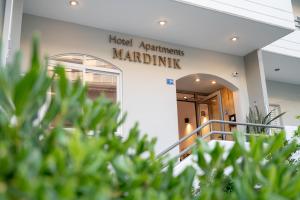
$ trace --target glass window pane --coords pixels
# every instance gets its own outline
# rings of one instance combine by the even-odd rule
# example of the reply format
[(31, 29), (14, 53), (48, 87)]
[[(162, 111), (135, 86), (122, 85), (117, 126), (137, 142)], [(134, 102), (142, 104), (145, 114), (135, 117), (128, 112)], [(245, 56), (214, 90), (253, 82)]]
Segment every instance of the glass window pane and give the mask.
[[(110, 73), (112, 71), (119, 72), (120, 70), (116, 67), (109, 63), (101, 59), (91, 56), (79, 54), (62, 54), (52, 57), (51, 57), (48, 68), (48, 72), (49, 76), (53, 76), (54, 71), (54, 67), (58, 64), (62, 64), (65, 68), (67, 79), (70, 81), (82, 80), (83, 83), (87, 84), (88, 93), (88, 97), (93, 100), (97, 98), (102, 95), (106, 96), (109, 99), (114, 102), (119, 101), (117, 91), (117, 86), (119, 74)], [(72, 122), (67, 120), (64, 125), (67, 127), (72, 127)], [(54, 88), (51, 88), (50, 94), (54, 97), (55, 93)]]
[[(65, 71), (67, 79), (72, 82), (74, 82), (79, 79), (80, 80), (82, 80), (82, 76), (83, 74), (81, 70), (74, 69), (66, 67), (65, 66)], [(48, 69), (48, 74), (51, 78), (53, 76), (54, 72), (54, 68), (53, 66), (49, 66)], [(69, 128), (73, 127), (73, 125), (69, 120), (65, 121), (64, 126), (65, 128)], [(52, 85), (50, 93), (51, 96), (54, 96), (56, 92), (55, 91), (54, 85)], [(54, 77), (54, 79), (57, 79), (57, 77)]]
[(68, 80), (73, 81), (75, 81), (79, 79), (80, 80), (82, 80), (82, 72), (81, 70), (73, 69), (65, 68), (66, 75), (68, 79)]
[[(65, 72), (68, 79), (68, 80), (73, 81), (75, 81), (79, 79), (82, 80), (82, 71), (80, 70), (70, 68), (66, 67), (65, 68)], [(48, 74), (49, 76), (53, 76), (54, 71), (54, 67), (49, 66), (48, 69)]]
[[(65, 67), (65, 70), (66, 76), (68, 80), (73, 82), (79, 79), (80, 80), (82, 80), (82, 74), (83, 74), (81, 70), (73, 69)], [(54, 71), (54, 67), (49, 66), (48, 69), (48, 74), (51, 78), (53, 75)], [(51, 88), (51, 95), (54, 95), (55, 93), (54, 88)], [(55, 79), (57, 78), (55, 77), (54, 77)]]
[(85, 75), (85, 81), (88, 87), (88, 95), (91, 99), (95, 99), (103, 94), (106, 97), (114, 102), (117, 102), (117, 79), (116, 75), (108, 74), (104, 74), (94, 71), (88, 70)]
[[(209, 120), (222, 120), (222, 116), (219, 99), (218, 96), (215, 96), (211, 98), (202, 103), (202, 104), (206, 104), (208, 109), (208, 116)], [(222, 131), (222, 125), (218, 123), (213, 123), (211, 126), (212, 130), (209, 131)], [(210, 138), (214, 140), (222, 139), (222, 136), (219, 134), (215, 134), (210, 137)]]
[(67, 55), (63, 55), (57, 56), (51, 59), (60, 62), (64, 62), (78, 64), (90, 67), (100, 67), (112, 69), (117, 69), (116, 67), (111, 64), (94, 57), (86, 55), (75, 54), (71, 54)]

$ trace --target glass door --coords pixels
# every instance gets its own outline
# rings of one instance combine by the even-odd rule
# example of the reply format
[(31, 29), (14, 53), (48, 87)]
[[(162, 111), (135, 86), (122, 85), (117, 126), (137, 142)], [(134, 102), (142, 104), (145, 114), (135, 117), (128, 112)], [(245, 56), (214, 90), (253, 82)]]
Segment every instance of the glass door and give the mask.
[[(223, 120), (223, 116), (222, 103), (221, 93), (218, 91), (208, 96), (200, 102), (198, 102), (198, 113), (200, 116), (198, 117), (199, 121), (200, 126), (201, 125), (210, 120)], [(200, 134), (203, 136), (208, 134), (212, 131), (224, 131), (224, 125), (218, 123), (214, 123), (209, 126), (205, 127), (201, 132)], [(208, 140), (212, 140), (210, 139), (218, 140), (223, 139), (221, 134), (215, 134), (206, 139)]]

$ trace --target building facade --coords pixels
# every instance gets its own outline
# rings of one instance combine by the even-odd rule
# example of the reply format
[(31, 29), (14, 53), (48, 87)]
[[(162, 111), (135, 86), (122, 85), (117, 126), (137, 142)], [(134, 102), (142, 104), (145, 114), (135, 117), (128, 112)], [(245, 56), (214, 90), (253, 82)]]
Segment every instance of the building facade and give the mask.
[[(104, 93), (107, 97), (120, 104), (123, 113), (128, 113), (127, 120), (119, 132), (124, 138), (131, 127), (138, 122), (142, 132), (158, 139), (157, 151), (160, 151), (187, 134), (209, 119), (245, 122), (250, 107), (257, 105), (262, 112), (266, 113), (271, 109), (288, 112), (277, 122), (292, 129), (299, 124), (295, 117), (300, 113), (300, 73), (300, 33), (296, 26), (300, 8), (299, 0), (290, 1), (286, 0), (240, 0), (232, 1), (160, 0), (91, 1), (33, 0), (1, 0), (1, 25), (4, 51), (3, 60), (8, 63), (18, 49), (22, 49), (24, 72), (30, 57), (30, 47), (33, 34), (37, 32), (40, 36), (42, 54), (49, 57), (49, 74), (57, 62), (65, 64), (70, 80), (80, 79), (89, 86), (89, 94), (92, 99)], [(230, 130), (234, 127), (215, 127), (215, 129)], [(179, 148), (183, 149), (190, 145), (188, 141)]]

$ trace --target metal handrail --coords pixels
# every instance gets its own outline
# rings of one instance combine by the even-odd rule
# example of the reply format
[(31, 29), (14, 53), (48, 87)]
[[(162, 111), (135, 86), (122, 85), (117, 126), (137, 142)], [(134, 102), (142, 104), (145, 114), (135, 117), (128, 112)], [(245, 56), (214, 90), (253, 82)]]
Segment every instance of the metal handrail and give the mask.
[[(193, 143), (193, 144), (186, 148), (178, 154), (171, 159), (177, 159), (179, 158), (193, 149), (197, 144), (198, 143)], [(217, 131), (212, 131), (210, 132), (204, 136), (199, 137), (202, 139), (204, 139), (211, 136), (211, 135), (218, 134), (229, 135), (233, 135), (233, 132)], [(260, 136), (262, 134), (253, 134), (245, 133), (244, 136), (248, 136), (252, 135), (256, 136)], [(267, 134), (266, 136), (268, 136)]]
[[(252, 126), (256, 127), (267, 128), (284, 129), (284, 127), (283, 126), (279, 126), (260, 124), (250, 123), (234, 122), (230, 121), (214, 120), (209, 120), (194, 130), (189, 134), (185, 136), (161, 152), (157, 155), (158, 158), (163, 156), (165, 155), (173, 149), (178, 146), (185, 141), (196, 134), (208, 125), (210, 125), (214, 123), (225, 124), (234, 125), (239, 126), (237, 125), (246, 126)], [(224, 134), (222, 135), (232, 134), (232, 132), (218, 131), (212, 131), (203, 136), (200, 136), (201, 139), (204, 139), (214, 134)], [(177, 158), (183, 155), (191, 150), (196, 144), (196, 142), (185, 149), (176, 156)], [(249, 135), (248, 133), (244, 135)]]
[(295, 19), (295, 26), (298, 28), (300, 28), (300, 16), (297, 16)]

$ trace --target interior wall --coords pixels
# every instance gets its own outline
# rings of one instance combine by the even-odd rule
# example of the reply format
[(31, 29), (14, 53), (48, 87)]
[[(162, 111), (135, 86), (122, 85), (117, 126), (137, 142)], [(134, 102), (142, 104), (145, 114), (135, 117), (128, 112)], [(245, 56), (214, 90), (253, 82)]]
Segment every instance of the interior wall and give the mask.
[[(181, 138), (187, 135), (197, 128), (196, 117), (195, 103), (191, 102), (177, 101), (178, 118), (178, 122), (179, 136)], [(196, 135), (192, 136), (194, 137), (191, 137), (184, 142), (180, 145), (180, 150), (183, 150), (192, 144), (193, 144), (196, 138)], [(185, 118), (187, 118), (189, 119), (189, 123), (185, 123)]]
[[(215, 75), (220, 77), (227, 81), (239, 89), (235, 93), (236, 101), (240, 102), (237, 109), (237, 120), (244, 121), (249, 107), (247, 87), (245, 75), (244, 61), (242, 57), (236, 56), (200, 49), (193, 48), (171, 44), (124, 34), (111, 32), (98, 29), (60, 21), (29, 15), (24, 15), (23, 18), (21, 42), (21, 48), (24, 54), (24, 67), (29, 63), (31, 39), (34, 32), (39, 31), (41, 38), (41, 54), (51, 56), (63, 53), (79, 53), (91, 55), (101, 58), (119, 67), (123, 72), (123, 109), (128, 115), (124, 128), (123, 134), (125, 137), (131, 127), (138, 121), (142, 132), (158, 138), (157, 147), (158, 152), (170, 145), (178, 140), (178, 124), (177, 113), (176, 86), (166, 84), (166, 79), (171, 79), (175, 80), (188, 75), (202, 73)], [(108, 43), (108, 37), (111, 34), (130, 39), (132, 38), (134, 42), (134, 46), (127, 49), (141, 51), (137, 46), (142, 39), (145, 42), (177, 49), (182, 49), (185, 53), (184, 57), (180, 57), (182, 69), (173, 69), (113, 59), (112, 48), (117, 47), (121, 47)], [(239, 77), (232, 77), (232, 72), (239, 72)], [(125, 51), (128, 47), (121, 46)]]
[(280, 105), (282, 113), (283, 112), (288, 112), (282, 117), (283, 123), (286, 126), (299, 126), (300, 122), (300, 120), (296, 120), (296, 116), (300, 116), (300, 85), (296, 85), (285, 83), (273, 81), (267, 81), (267, 85), (269, 98), (269, 103), (272, 104), (276, 104)]

